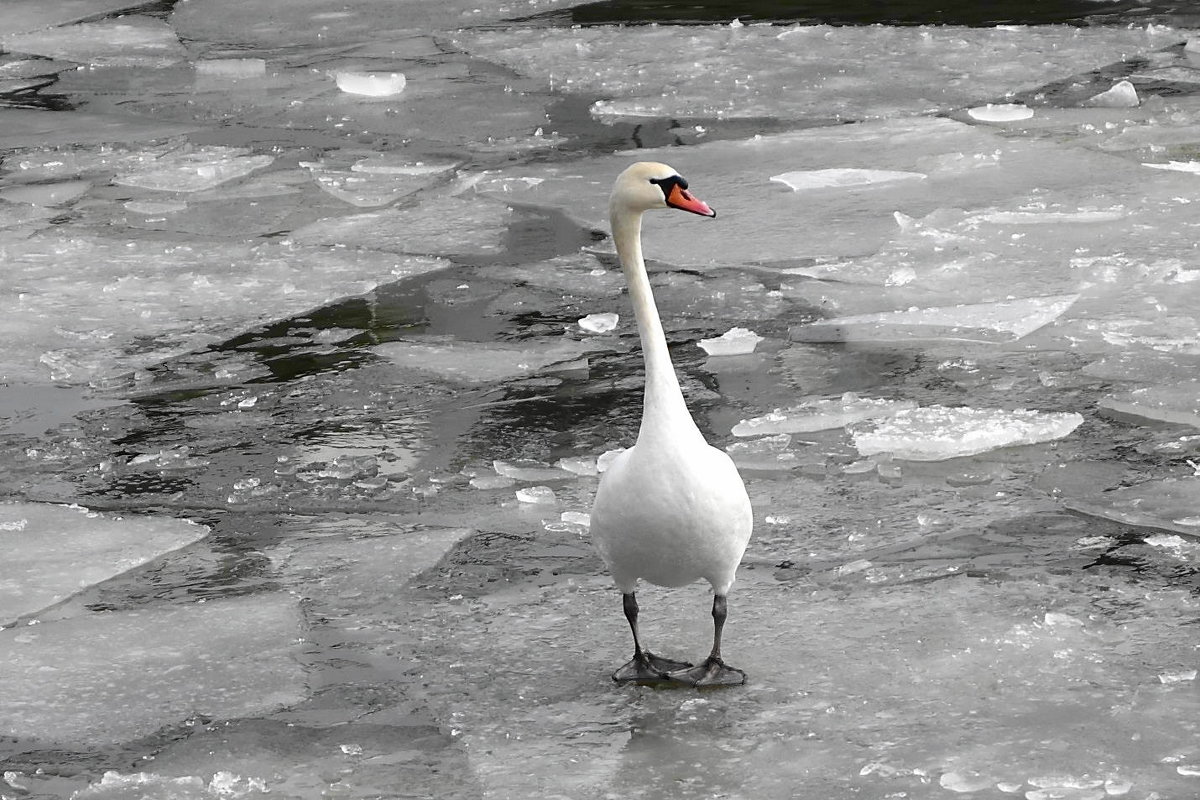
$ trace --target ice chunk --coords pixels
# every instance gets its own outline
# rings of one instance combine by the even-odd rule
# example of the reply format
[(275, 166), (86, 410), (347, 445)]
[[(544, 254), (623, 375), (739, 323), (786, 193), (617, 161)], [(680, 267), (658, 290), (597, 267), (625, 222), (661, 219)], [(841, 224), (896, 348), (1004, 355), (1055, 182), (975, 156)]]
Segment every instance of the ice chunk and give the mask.
[(535, 461), (520, 461), (516, 462), (500, 460), (494, 460), (493, 467), (498, 474), (519, 481), (535, 482), (564, 480), (573, 477), (570, 472)]
[(914, 309), (834, 318), (791, 328), (792, 340), (807, 342), (831, 342), (918, 339), (949, 339), (992, 342), (1015, 341), (1050, 323), (1063, 314), (1078, 298), (1077, 293), (984, 303)]
[(686, 62), (646, 56), (678, 49), (677, 31), (667, 26), (581, 26), (547, 37), (533, 28), (475, 29), (459, 32), (452, 41), (469, 52), (538, 78), (557, 91), (605, 97), (592, 105), (592, 113), (603, 118), (681, 118), (872, 119), (959, 109), (981, 98), (1034, 89), (1053, 80), (1174, 43), (1179, 36), (1169, 29), (1122, 30), (1060, 26), (1021, 27), (1019, 36), (1009, 29), (938, 26), (745, 26), (732, 35), (726, 25), (688, 28)]
[(1119, 413), (1151, 420), (1200, 427), (1200, 380), (1195, 378), (1177, 383), (1144, 387), (1105, 398), (1097, 402), (1098, 407)]
[(1143, 162), (1143, 166), (1149, 167), (1155, 169), (1200, 174), (1200, 161), (1179, 161), (1171, 160), (1165, 163), (1157, 163)]
[(122, 185), (161, 191), (197, 192), (246, 175), (253, 171), (270, 165), (275, 157), (268, 155), (252, 155), (250, 149), (220, 146), (198, 146), (165, 153), (113, 178), (113, 182)]
[(619, 315), (615, 313), (607, 312), (590, 314), (578, 320), (579, 327), (591, 333), (603, 333), (611, 331), (615, 329), (619, 321)]
[(1196, 669), (1162, 673), (1158, 675), (1161, 684), (1171, 684), (1195, 681), (1199, 672)]
[(97, 66), (148, 67), (165, 67), (185, 59), (187, 54), (171, 27), (164, 22), (148, 17), (131, 15), (14, 35), (0, 35), (0, 47), (7, 50), (56, 58)]
[(0, 189), (0, 199), (13, 203), (26, 203), (38, 206), (59, 206), (67, 204), (81, 197), (92, 185), (87, 181), (64, 181), (51, 183), (11, 186)]
[(885, 418), (916, 407), (914, 401), (863, 398), (853, 393), (846, 393), (837, 398), (812, 398), (792, 407), (777, 409), (766, 415), (741, 421), (731, 429), (734, 436), (743, 437), (773, 434), (812, 432), (837, 428), (859, 421), (876, 418)]
[(739, 355), (752, 353), (763, 338), (754, 332), (745, 328), (735, 327), (727, 331), (719, 337), (700, 340), (699, 345), (708, 355), (713, 356)]
[(1071, 412), (1041, 412), (1023, 409), (1013, 410), (930, 406), (901, 411), (887, 419), (853, 432), (854, 445), (863, 456), (889, 452), (897, 459), (917, 461), (938, 461), (981, 453), (998, 448), (1051, 441), (1068, 435), (1084, 421), (1080, 414)]
[(1066, 507), (1081, 513), (1113, 520), (1129, 525), (1166, 530), (1192, 537), (1200, 537), (1200, 476), (1153, 481), (1115, 489), (1080, 498), (1069, 498), (1065, 500)]
[(1135, 88), (1132, 83), (1127, 80), (1122, 80), (1115, 84), (1111, 88), (1084, 101), (1082, 105), (1091, 107), (1114, 108), (1135, 108), (1141, 104)]
[(100, 780), (73, 794), (71, 800), (134, 800), (153, 797), (157, 800), (227, 800), (247, 798), (271, 798), (270, 789), (262, 778), (252, 777), (245, 778), (228, 772), (216, 772), (208, 782), (198, 776), (170, 777), (153, 773), (142, 772), (127, 774), (107, 770)]
[(556, 466), (565, 471), (581, 476), (592, 476), (598, 474), (596, 458), (591, 457), (565, 457), (556, 462)]
[(381, 159), (361, 159), (347, 169), (319, 162), (301, 162), (301, 166), (307, 168), (318, 185), (332, 196), (359, 207), (371, 207), (382, 206), (435, 184), (448, 172), (453, 169), (453, 165), (442, 165), (402, 164)]
[(967, 110), (968, 115), (973, 119), (984, 122), (1000, 123), (1030, 119), (1034, 114), (1032, 109), (1022, 104), (1017, 103), (1001, 104), (989, 104), (983, 106), (973, 107)]
[(378, 354), (399, 366), (430, 373), (444, 380), (469, 383), (485, 383), (529, 376), (558, 365), (574, 367), (592, 348), (584, 343), (567, 339), (523, 343), (487, 343), (448, 341), (399, 341), (384, 343), (374, 348)]
[(0, 687), (0, 731), (1, 735), (84, 748), (136, 739), (197, 714), (224, 719), (263, 714), (305, 698), (305, 672), (298, 658), (298, 645), (307, 630), (293, 598), (280, 594), (222, 599), (117, 612), (96, 613), (25, 627), (0, 630), (0, 656), (9, 669)]
[(120, 519), (89, 512), (83, 508), (24, 503), (0, 503), (0, 552), (4, 552), (4, 569), (0, 581), (0, 625), (8, 625), (18, 618), (50, 606), (81, 590), (146, 563), (166, 553), (192, 544), (208, 534), (203, 526), (171, 518), (135, 517)]
[(200, 60), (195, 63), (195, 69), (198, 75), (231, 80), (240, 80), (260, 77), (266, 74), (266, 61), (261, 58), (214, 58)]
[(400, 94), (405, 88), (407, 82), (406, 77), (403, 73), (377, 73), (346, 71), (336, 71), (333, 76), (339, 89), (346, 93), (370, 97), (390, 97)]
[(942, 788), (952, 792), (961, 793), (972, 793), (992, 788), (994, 780), (987, 776), (976, 773), (955, 771), (942, 774), (939, 779), (939, 784)]
[(795, 191), (804, 191), (833, 188), (854, 188), (867, 186), (884, 185), (902, 181), (923, 180), (928, 176), (919, 173), (890, 170), (841, 168), (790, 172), (771, 176), (770, 181), (782, 183)]
[(517, 500), (523, 503), (538, 505), (547, 505), (556, 503), (557, 499), (555, 493), (549, 486), (535, 486), (518, 489), (515, 494)]
[(391, 208), (379, 211), (320, 220), (293, 231), (293, 241), (304, 244), (338, 245), (394, 252), (430, 254), (470, 254), (489, 253), (498, 250), (512, 213), (508, 206), (481, 198), (465, 199), (447, 196), (433, 199), (411, 208)]

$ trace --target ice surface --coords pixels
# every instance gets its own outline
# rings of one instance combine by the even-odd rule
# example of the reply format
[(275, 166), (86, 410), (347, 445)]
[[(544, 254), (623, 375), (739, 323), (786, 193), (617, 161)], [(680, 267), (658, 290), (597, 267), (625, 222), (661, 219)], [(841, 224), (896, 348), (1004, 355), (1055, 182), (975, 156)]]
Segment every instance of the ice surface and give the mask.
[(396, 95), (403, 91), (407, 82), (404, 73), (389, 73), (383, 74), (347, 71), (336, 71), (334, 75), (335, 81), (339, 89), (346, 93), (370, 97), (388, 97)]
[(1034, 114), (1034, 110), (1020, 103), (998, 104), (989, 104), (971, 108), (967, 112), (971, 118), (979, 121), (1000, 123), (1024, 120), (1031, 118)]
[(0, 241), (0, 252), (10, 279), (24, 288), (22, 293), (0, 297), (0, 331), (8, 343), (0, 371), (0, 378), (28, 380), (51, 379), (78, 384), (128, 371), (231, 336), (251, 325), (299, 313), (345, 296), (370, 291), (382, 282), (447, 268), (447, 261), (369, 252), (352, 253), (282, 244), (255, 245), (209, 241), (197, 244), (139, 239), (128, 242), (76, 231), (73, 235), (47, 234), (9, 242)]
[(1115, 520), (1125, 524), (1165, 530), (1200, 538), (1200, 478), (1188, 477), (1175, 479), (1154, 480), (1132, 486), (1118, 488), (1081, 498), (1068, 498), (1065, 503), (1072, 510), (1098, 517)]
[[(594, 103), (592, 113), (605, 117), (731, 118), (746, 117), (861, 119), (956, 109), (988, 97), (998, 97), (1039, 86), (1047, 81), (1174, 43), (1179, 35), (1164, 29), (1075, 28), (1059, 26), (1014, 29), (991, 28), (848, 26), (844, 27), (751, 25), (732, 30), (727, 26), (676, 28), (669, 26), (621, 27), (581, 27), (561, 30), (549, 39), (533, 28), (463, 31), (454, 38), (455, 45), (528, 75), (540, 77), (556, 90), (608, 98)], [(660, 59), (662, 52), (688, 52), (686, 59)]]
[(531, 482), (564, 480), (576, 477), (569, 472), (559, 467), (553, 467), (539, 462), (531, 461), (512, 462), (501, 460), (493, 460), (493, 467), (498, 474), (515, 480)]
[(116, 184), (161, 191), (198, 192), (244, 176), (273, 163), (274, 157), (269, 155), (252, 155), (248, 149), (217, 146), (205, 146), (170, 151), (159, 157), (137, 163), (132, 169), (119, 173), (113, 180)]
[(580, 362), (592, 349), (588, 344), (566, 338), (527, 343), (487, 343), (456, 341), (394, 341), (375, 346), (375, 352), (399, 367), (429, 373), (447, 381), (467, 383), (488, 383), (530, 376), (553, 368), (577, 370)]
[(198, 714), (223, 719), (264, 713), (305, 697), (304, 672), (296, 659), (303, 630), (295, 598), (268, 595), (123, 611), (93, 613), (0, 631), (0, 651), (10, 671), (0, 688), (0, 733), (78, 747), (136, 739)]
[(1111, 88), (1084, 101), (1083, 105), (1092, 107), (1115, 108), (1134, 108), (1141, 104), (1135, 88), (1127, 79), (1115, 83)]
[(307, 168), (319, 186), (334, 197), (359, 207), (372, 207), (384, 205), (436, 184), (453, 170), (454, 164), (428, 164), (407, 162), (393, 158), (374, 157), (359, 159), (347, 167), (327, 162), (301, 162), (301, 166)]
[(578, 320), (579, 327), (586, 331), (594, 333), (604, 333), (609, 332), (615, 329), (619, 321), (619, 315), (611, 312), (603, 312), (590, 314)]
[(927, 176), (921, 173), (890, 170), (875, 170), (844, 168), (790, 172), (771, 176), (770, 181), (781, 183), (796, 191), (807, 191), (825, 189), (854, 188), (914, 180), (924, 180)]
[(723, 356), (749, 354), (753, 352), (763, 337), (746, 328), (734, 327), (718, 337), (700, 340), (698, 344), (709, 356)]
[(270, 797), (266, 782), (260, 778), (246, 778), (226, 772), (214, 773), (208, 781), (197, 776), (171, 777), (145, 772), (126, 774), (108, 770), (101, 779), (73, 795), (73, 800), (135, 800), (152, 797), (156, 800), (228, 800), (232, 798), (261, 798)]
[(732, 430), (733, 435), (741, 437), (788, 433), (812, 432), (837, 428), (867, 419), (885, 418), (916, 407), (914, 401), (865, 398), (852, 393), (846, 393), (839, 398), (816, 398), (807, 400), (795, 406), (777, 409), (766, 415), (741, 421)]
[(124, 16), (117, 18), (52, 28), (34, 32), (0, 35), (0, 46), (7, 50), (72, 61), (99, 67), (165, 67), (184, 60), (188, 55), (171, 27), (162, 21), (143, 16)]
[(833, 318), (792, 328), (790, 336), (793, 340), (807, 342), (888, 341), (911, 339), (955, 339), (1000, 342), (1018, 340), (1055, 320), (1078, 300), (1079, 294), (1069, 294), (1007, 300), (989, 303), (927, 308)]
[(266, 74), (266, 61), (261, 58), (211, 58), (196, 61), (194, 67), (198, 75), (214, 77), (230, 80), (235, 80), (258, 78)]
[(79, 591), (146, 563), (166, 553), (186, 546), (206, 536), (209, 530), (194, 523), (169, 518), (135, 517), (123, 519), (90, 512), (84, 508), (22, 503), (0, 503), (0, 549), (5, 553), (4, 566), (0, 573), (0, 626), (9, 625), (19, 618), (48, 607)]
[(1056, 440), (1068, 435), (1084, 422), (1081, 414), (1070, 412), (1041, 412), (1022, 409), (1014, 410), (930, 406), (903, 410), (883, 420), (853, 431), (854, 445), (863, 456), (889, 452), (896, 459), (919, 461), (937, 461), (977, 454), (1004, 447), (1033, 444)]
[(301, 244), (338, 245), (391, 252), (447, 255), (491, 253), (497, 250), (512, 214), (507, 206), (481, 198), (465, 199), (448, 196), (430, 200), (413, 208), (397, 208), (342, 217), (327, 218), (297, 229), (293, 234), (293, 240)]
[(1170, 384), (1143, 387), (1100, 399), (1098, 407), (1145, 419), (1192, 426), (1200, 428), (1200, 380), (1195, 378)]
[(69, 204), (86, 193), (91, 186), (89, 181), (62, 181), (45, 184), (21, 185), (0, 188), (0, 198), (11, 203), (26, 203), (38, 206), (59, 206)]
[[(78, 111), (49, 111), (15, 108), (4, 108), (4, 126), (0, 127), (0, 147), (11, 149), (35, 146), (55, 147), (61, 145), (84, 146), (90, 143), (149, 141), (186, 133), (197, 129), (197, 125), (163, 120), (149, 120), (117, 115), (90, 113)], [(13, 162), (20, 158), (11, 156), (5, 159), (6, 169)], [(62, 154), (69, 159), (72, 153)]]
[(516, 499), (520, 502), (535, 505), (551, 505), (557, 503), (557, 498), (555, 492), (549, 486), (534, 486), (519, 488), (515, 493)]

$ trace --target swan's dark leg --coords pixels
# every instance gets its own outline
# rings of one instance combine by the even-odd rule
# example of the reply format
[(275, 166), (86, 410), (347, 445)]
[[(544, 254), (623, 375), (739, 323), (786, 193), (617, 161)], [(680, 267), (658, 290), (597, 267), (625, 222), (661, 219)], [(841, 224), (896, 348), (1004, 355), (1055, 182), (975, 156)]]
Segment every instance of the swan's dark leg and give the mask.
[(641, 684), (652, 684), (671, 683), (666, 673), (691, 667), (691, 663), (662, 658), (642, 649), (640, 642), (637, 623), (639, 609), (634, 592), (623, 593), (623, 609), (634, 639), (634, 657), (612, 675), (613, 680), (619, 683), (635, 682)]
[(712, 612), (714, 623), (714, 643), (711, 653), (703, 663), (695, 667), (673, 671), (670, 676), (672, 680), (696, 687), (713, 687), (743, 685), (747, 677), (744, 671), (726, 665), (721, 657), (721, 640), (727, 613), (727, 601), (725, 595), (717, 594), (714, 598)]

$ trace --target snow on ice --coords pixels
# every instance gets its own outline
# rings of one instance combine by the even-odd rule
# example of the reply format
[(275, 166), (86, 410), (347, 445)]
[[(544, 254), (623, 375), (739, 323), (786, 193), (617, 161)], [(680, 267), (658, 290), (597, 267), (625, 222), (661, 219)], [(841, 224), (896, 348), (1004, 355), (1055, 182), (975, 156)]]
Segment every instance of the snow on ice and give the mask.
[(1039, 412), (1022, 409), (1014, 410), (930, 406), (902, 410), (884, 420), (853, 432), (854, 445), (863, 456), (887, 453), (898, 459), (918, 461), (937, 461), (977, 454), (1004, 447), (1041, 443), (1065, 437), (1083, 423), (1083, 417), (1077, 413)]

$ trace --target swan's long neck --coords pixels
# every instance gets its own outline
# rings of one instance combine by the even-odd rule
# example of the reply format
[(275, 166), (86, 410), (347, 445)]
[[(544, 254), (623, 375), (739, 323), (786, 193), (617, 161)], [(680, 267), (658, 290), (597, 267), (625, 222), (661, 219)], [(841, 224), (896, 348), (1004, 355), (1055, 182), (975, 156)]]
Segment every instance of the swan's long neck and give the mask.
[(641, 212), (633, 212), (614, 203), (610, 210), (610, 219), (616, 248), (627, 282), (641, 341), (646, 373), (643, 415), (639, 441), (658, 435), (674, 437), (699, 433), (685, 403), (670, 356), (664, 331), (656, 306), (641, 250)]

